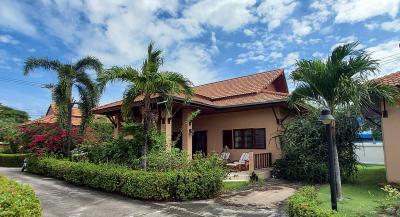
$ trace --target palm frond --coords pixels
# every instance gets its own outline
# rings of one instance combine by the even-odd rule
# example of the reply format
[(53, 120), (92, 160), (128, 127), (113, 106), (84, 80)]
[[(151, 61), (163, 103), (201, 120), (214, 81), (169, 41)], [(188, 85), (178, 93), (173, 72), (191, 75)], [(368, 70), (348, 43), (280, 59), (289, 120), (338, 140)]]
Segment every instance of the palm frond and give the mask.
[(98, 75), (100, 75), (101, 74), (103, 69), (103, 65), (96, 57), (88, 56), (81, 59), (76, 63), (75, 63), (73, 67), (75, 71), (80, 72), (90, 69), (94, 70), (97, 74)]
[(49, 70), (58, 71), (62, 65), (59, 61), (55, 60), (52, 60), (44, 58), (36, 58), (30, 57), (25, 61), (24, 68), (24, 75), (26, 75), (30, 73), (33, 69), (38, 68), (43, 68), (47, 70)]
[(103, 90), (108, 82), (122, 81), (125, 82), (132, 82), (139, 76), (139, 72), (135, 69), (129, 66), (125, 67), (121, 67), (113, 66), (113, 67), (107, 70), (99, 76), (97, 80), (98, 80), (100, 88), (100, 90)]
[(121, 109), (123, 116), (125, 120), (133, 121), (133, 113), (132, 109), (136, 98), (141, 94), (140, 90), (133, 84), (130, 84), (124, 92), (123, 101)]

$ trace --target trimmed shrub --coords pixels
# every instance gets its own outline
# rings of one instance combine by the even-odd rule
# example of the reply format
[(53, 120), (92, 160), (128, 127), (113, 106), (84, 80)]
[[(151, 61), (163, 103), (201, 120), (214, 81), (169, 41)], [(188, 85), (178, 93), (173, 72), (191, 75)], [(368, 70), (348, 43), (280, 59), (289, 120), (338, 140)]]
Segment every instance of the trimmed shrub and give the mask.
[(23, 164), (24, 159), (28, 156), (25, 154), (0, 154), (0, 166), (5, 167), (21, 167)]
[(41, 209), (40, 202), (33, 191), (30, 186), (26, 185), (18, 184), (17, 182), (10, 180), (3, 176), (0, 176), (0, 217), (41, 217)]
[(133, 170), (123, 166), (108, 164), (95, 164), (87, 162), (74, 162), (47, 157), (40, 159), (33, 157), (29, 159), (28, 168), (29, 172), (64, 180), (70, 183), (104, 190), (110, 192), (116, 192), (134, 198), (150, 200), (178, 200), (201, 199), (209, 198), (217, 193), (222, 187), (222, 182), (224, 175), (217, 170), (201, 170), (212, 164), (213, 160), (206, 159), (201, 162), (197, 163), (199, 170), (187, 170), (160, 172)]
[(335, 211), (328, 209), (320, 207), (320, 203), (317, 199), (317, 192), (315, 187), (310, 186), (306, 186), (301, 188), (293, 195), (288, 199), (288, 203), (287, 212), (290, 217), (341, 217), (341, 215)]

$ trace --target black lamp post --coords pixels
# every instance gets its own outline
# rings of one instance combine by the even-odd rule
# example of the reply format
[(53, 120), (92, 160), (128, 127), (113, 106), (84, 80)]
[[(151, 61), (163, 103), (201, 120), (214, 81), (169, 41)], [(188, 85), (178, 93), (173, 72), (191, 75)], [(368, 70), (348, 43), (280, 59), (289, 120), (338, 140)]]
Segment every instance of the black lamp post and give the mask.
[(337, 199), (336, 182), (334, 162), (334, 149), (332, 139), (332, 123), (335, 119), (334, 118), (331, 114), (330, 110), (326, 108), (321, 111), (320, 121), (325, 125), (328, 145), (328, 153), (329, 173), (330, 186), (331, 196), (331, 201), (332, 209), (337, 211)]

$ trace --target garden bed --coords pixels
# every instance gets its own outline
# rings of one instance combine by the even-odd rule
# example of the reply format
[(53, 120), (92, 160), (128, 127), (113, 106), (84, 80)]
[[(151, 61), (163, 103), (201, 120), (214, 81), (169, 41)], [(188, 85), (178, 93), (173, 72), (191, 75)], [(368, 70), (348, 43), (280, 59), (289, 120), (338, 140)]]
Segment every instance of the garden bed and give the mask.
[(149, 200), (179, 200), (202, 199), (209, 198), (217, 194), (222, 187), (222, 181), (224, 177), (219, 174), (212, 171), (207, 172), (186, 171), (188, 170), (165, 172), (148, 172), (137, 170), (133, 170), (126, 167), (108, 164), (97, 164), (85, 162), (74, 162), (52, 158), (44, 158), (40, 159), (34, 158), (30, 158), (28, 165), (29, 172), (59, 179), (77, 185), (86, 186), (111, 192), (119, 193), (133, 198)]
[(23, 185), (9, 179), (3, 176), (0, 176), (0, 217), (40, 217), (42, 209), (41, 208), (39, 199), (36, 196), (33, 190), (27, 185)]

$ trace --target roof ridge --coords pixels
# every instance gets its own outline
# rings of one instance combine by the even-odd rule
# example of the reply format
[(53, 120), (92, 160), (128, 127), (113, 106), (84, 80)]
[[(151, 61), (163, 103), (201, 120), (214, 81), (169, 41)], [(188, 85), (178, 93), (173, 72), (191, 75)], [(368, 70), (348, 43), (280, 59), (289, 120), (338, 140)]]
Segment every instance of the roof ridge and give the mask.
[(268, 71), (264, 71), (251, 74), (241, 76), (228, 79), (222, 80), (217, 81), (204, 84), (193, 87), (195, 88), (205, 86), (218, 83), (234, 80), (243, 78), (248, 77), (259, 75), (259, 74), (270, 73), (277, 71), (281, 72), (282, 74), (284, 69), (282, 68), (278, 68), (280, 69), (276, 69)]

